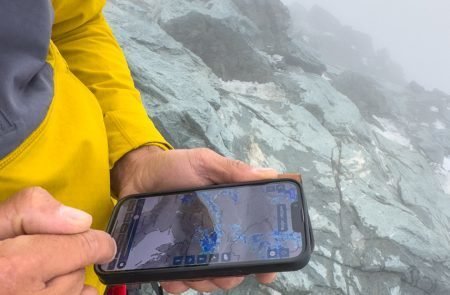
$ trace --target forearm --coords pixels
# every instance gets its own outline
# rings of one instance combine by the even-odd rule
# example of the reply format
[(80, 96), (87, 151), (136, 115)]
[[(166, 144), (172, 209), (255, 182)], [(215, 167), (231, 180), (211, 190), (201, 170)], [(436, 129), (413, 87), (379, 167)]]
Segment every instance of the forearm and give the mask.
[(149, 145), (147, 146), (143, 146), (137, 149), (131, 151), (126, 154), (120, 159), (116, 163), (112, 170), (110, 175), (111, 179), (111, 189), (114, 196), (120, 199), (125, 196), (126, 192), (128, 191), (128, 187), (134, 185), (136, 168), (135, 167), (148, 160), (149, 156), (153, 156), (158, 153), (163, 152), (165, 150), (158, 146)]

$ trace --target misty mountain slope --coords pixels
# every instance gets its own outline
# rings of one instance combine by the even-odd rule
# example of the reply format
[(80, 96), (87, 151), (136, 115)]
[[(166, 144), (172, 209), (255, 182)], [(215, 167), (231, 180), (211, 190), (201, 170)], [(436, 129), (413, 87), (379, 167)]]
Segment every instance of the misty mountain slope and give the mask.
[(377, 78), (401, 84), (404, 83), (403, 71), (399, 65), (392, 61), (386, 49), (375, 50), (370, 36), (340, 23), (338, 19), (322, 8), (318, 6), (314, 6), (308, 11), (298, 2), (292, 2), (289, 7), (292, 20), (292, 26), (290, 27), (289, 34), (295, 43), (308, 47), (327, 64), (342, 67), (346, 69), (377, 77)]
[[(312, 46), (300, 32), (312, 26), (308, 11), (303, 11), (304, 21), (292, 20), (279, 0), (250, 1), (238, 0), (166, 0), (110, 0), (106, 10), (106, 15), (128, 58), (137, 86), (141, 90), (146, 109), (167, 139), (177, 147), (207, 147), (258, 166), (270, 166), (283, 171), (298, 171), (304, 175), (304, 186), (310, 209), (317, 247), (309, 266), (298, 272), (281, 274), (276, 282), (267, 286), (258, 285), (251, 277), (240, 287), (227, 294), (449, 294), (450, 288), (450, 97), (438, 91), (427, 92), (416, 83), (407, 85), (395, 76), (379, 78), (379, 72), (396, 72), (396, 66), (387, 61), (385, 69), (371, 68), (371, 63), (358, 70), (362, 54), (352, 55), (356, 60), (338, 65), (318, 53), (331, 42), (318, 38)], [(328, 30), (316, 24), (313, 32), (309, 29), (308, 37), (327, 35)], [(351, 58), (352, 47), (341, 45), (341, 54)], [(369, 56), (375, 60), (377, 56), (368, 46)], [(361, 44), (371, 44), (365, 36)]]

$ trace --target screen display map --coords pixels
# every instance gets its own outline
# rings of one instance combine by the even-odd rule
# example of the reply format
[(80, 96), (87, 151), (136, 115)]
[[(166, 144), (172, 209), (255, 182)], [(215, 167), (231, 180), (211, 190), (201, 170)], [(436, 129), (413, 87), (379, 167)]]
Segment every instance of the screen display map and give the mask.
[(102, 265), (102, 269), (109, 271), (122, 271), (138, 269), (146, 269), (226, 263), (246, 262), (295, 257), (302, 253), (302, 234), (293, 229), (290, 205), (299, 204), (299, 190), (292, 182), (277, 182), (277, 183), (204, 190), (191, 193), (153, 197), (130, 198), (123, 203), (118, 214), (111, 233), (117, 243), (118, 250), (115, 258), (110, 264)]

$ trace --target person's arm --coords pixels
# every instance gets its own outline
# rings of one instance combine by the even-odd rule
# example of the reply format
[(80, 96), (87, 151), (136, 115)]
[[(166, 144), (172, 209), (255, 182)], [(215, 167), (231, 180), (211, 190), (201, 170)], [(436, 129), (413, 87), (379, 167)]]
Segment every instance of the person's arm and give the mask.
[(103, 16), (102, 10), (106, 0), (66, 0), (62, 1), (54, 1), (55, 19), (52, 35), (52, 39), (67, 62), (70, 69), (78, 79), (89, 88), (97, 98), (103, 112), (108, 139), (110, 169), (126, 153), (143, 145), (150, 144), (158, 146), (163, 149), (170, 149), (171, 147), (161, 135), (150, 120), (142, 104), (140, 94), (134, 85), (128, 65), (122, 52)]

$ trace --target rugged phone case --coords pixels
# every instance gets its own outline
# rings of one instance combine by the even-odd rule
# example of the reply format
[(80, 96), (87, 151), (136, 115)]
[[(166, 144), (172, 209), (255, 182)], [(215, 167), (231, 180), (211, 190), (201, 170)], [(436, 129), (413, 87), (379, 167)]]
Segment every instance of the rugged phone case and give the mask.
[[(184, 280), (213, 277), (234, 276), (240, 276), (249, 274), (300, 270), (307, 265), (309, 261), (314, 248), (314, 239), (306, 199), (303, 192), (302, 181), (300, 174), (282, 174), (275, 180), (265, 180), (234, 184), (220, 185), (191, 189), (186, 191), (214, 188), (229, 187), (230, 185), (237, 186), (242, 186), (254, 184), (262, 184), (270, 182), (288, 181), (292, 181), (299, 185), (300, 189), (303, 211), (305, 246), (304, 250), (301, 255), (293, 258), (281, 259), (258, 262), (245, 263), (245, 262), (214, 265), (200, 265), (171, 268), (136, 270), (118, 271), (110, 272), (102, 270), (99, 265), (95, 265), (95, 271), (103, 283), (109, 285), (139, 283), (155, 281), (172, 280)], [(111, 233), (121, 200), (117, 205), (113, 213), (106, 232)], [(141, 194), (129, 197), (156, 196), (177, 193), (183, 193), (183, 191), (171, 192), (153, 194)]]

